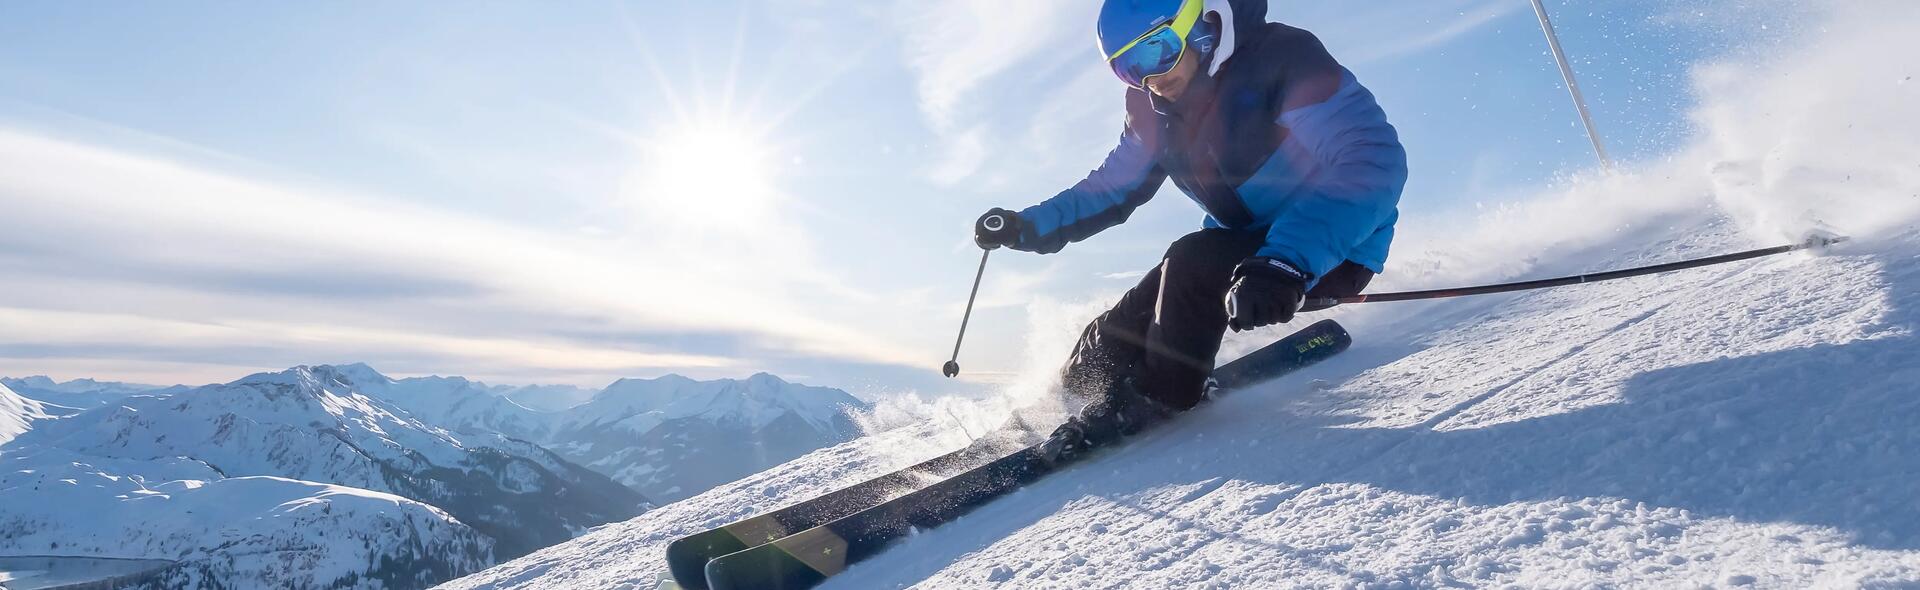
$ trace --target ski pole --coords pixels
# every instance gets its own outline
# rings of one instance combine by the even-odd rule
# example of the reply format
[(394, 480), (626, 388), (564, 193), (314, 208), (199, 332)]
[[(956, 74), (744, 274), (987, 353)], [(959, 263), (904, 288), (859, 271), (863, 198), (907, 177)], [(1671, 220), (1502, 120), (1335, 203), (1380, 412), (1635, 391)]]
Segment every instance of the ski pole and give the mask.
[(1828, 246), (1848, 241), (1846, 236), (1814, 236), (1800, 243), (1644, 267), (1547, 279), (1459, 288), (1376, 294), (1363, 294), (1341, 297), (1323, 297), (1307, 299), (1301, 309), (1323, 309), (1345, 304), (1440, 299), (1531, 290), (1628, 278), (1702, 267)]
[(976, 275), (956, 341), (951, 359), (944, 364), (942, 371), (945, 376), (949, 378), (955, 377), (959, 373), (960, 369), (957, 359), (978, 291), (991, 250), (984, 250)]

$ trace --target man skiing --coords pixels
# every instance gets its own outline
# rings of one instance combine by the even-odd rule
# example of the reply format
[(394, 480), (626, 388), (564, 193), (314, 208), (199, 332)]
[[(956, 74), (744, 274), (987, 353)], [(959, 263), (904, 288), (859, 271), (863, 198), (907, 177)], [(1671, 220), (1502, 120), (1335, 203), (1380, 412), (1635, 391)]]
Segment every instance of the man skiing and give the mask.
[(1086, 327), (1063, 373), (1064, 389), (1087, 405), (1055, 433), (1049, 446), (1064, 455), (1109, 442), (1201, 402), (1225, 330), (1241, 331), (1291, 321), (1306, 298), (1359, 294), (1385, 263), (1407, 174), (1406, 154), (1374, 96), (1307, 31), (1266, 20), (1267, 0), (1105, 0), (1097, 26), (1098, 46), (1115, 74), (1130, 87), (1125, 96), (1127, 120), (1118, 146), (1081, 183), (1019, 213), (996, 208), (981, 217), (974, 228), (977, 245), (1048, 254), (1123, 222), (1169, 179), (1207, 213), (1202, 229), (1174, 242), (1157, 265), (1113, 307)]

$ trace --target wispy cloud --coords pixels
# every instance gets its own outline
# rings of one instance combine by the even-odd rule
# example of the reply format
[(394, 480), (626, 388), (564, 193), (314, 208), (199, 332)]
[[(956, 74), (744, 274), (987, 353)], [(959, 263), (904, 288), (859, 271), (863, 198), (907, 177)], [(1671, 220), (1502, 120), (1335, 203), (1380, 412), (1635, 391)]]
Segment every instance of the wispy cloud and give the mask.
[(1006, 3), (989, 0), (959, 0), (946, 2), (896, 1), (889, 23), (903, 41), (906, 65), (914, 72), (921, 110), (933, 131), (943, 139), (940, 160), (929, 168), (928, 175), (936, 182), (949, 185), (997, 162), (987, 154), (1001, 151), (1015, 139), (1025, 139), (1027, 124), (1038, 120), (1031, 111), (1034, 102), (1061, 95), (1060, 80), (1063, 64), (1083, 64), (1094, 55), (1092, 35), (1093, 12), (1098, 10), (1097, 3), (1057, 0), (1025, 1), (1012, 11)]
[(1364, 20), (1377, 29), (1370, 41), (1340, 58), (1350, 64), (1361, 64), (1418, 54), (1450, 43), (1503, 17), (1529, 9), (1526, 2), (1502, 0), (1474, 0), (1464, 1), (1429, 2), (1417, 8), (1396, 5), (1392, 11), (1376, 9), (1375, 18)]
[(1062, 40), (1067, 31), (1089, 31), (1091, 26), (1062, 27), (1069, 6), (1076, 3), (1063, 0), (1022, 2), (1015, 11), (1006, 2), (993, 0), (958, 0), (939, 2), (908, 0), (896, 4), (899, 25), (906, 34), (909, 64), (919, 73), (918, 86), (923, 108), (939, 128), (951, 127), (959, 103), (999, 73), (1023, 63)]
[[(846, 361), (888, 364), (924, 364), (900, 344), (862, 330), (841, 316), (846, 306), (813, 305), (791, 293), (834, 279), (806, 269), (790, 269), (792, 240), (754, 241), (724, 255), (757, 256), (771, 263), (748, 273), (713, 266), (710, 255), (673, 247), (674, 233), (595, 239), (549, 234), (368, 195), (247, 179), (171, 160), (0, 129), (0, 204), (9, 221), (0, 231), (0, 264), (9, 280), (0, 295), (0, 330), (13, 345), (110, 346), (132, 342), (177, 350), (255, 348), (391, 358), (430, 356), (445, 359), (444, 369), (477, 373), (500, 363), (604, 376), (684, 369), (737, 367), (754, 355), (809, 355)], [(559, 335), (566, 327), (591, 332), (721, 331), (753, 336), (746, 350), (684, 351), (639, 341), (617, 346)]]

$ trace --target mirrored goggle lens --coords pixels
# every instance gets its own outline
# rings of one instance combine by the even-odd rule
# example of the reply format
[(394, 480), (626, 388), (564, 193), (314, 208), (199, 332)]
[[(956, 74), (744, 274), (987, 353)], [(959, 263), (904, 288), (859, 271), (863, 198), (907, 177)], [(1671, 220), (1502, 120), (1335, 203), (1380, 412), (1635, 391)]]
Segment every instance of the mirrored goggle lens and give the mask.
[(1184, 41), (1169, 27), (1162, 26), (1119, 55), (1110, 60), (1110, 64), (1117, 76), (1130, 86), (1142, 87), (1146, 78), (1167, 73), (1175, 67), (1184, 48)]

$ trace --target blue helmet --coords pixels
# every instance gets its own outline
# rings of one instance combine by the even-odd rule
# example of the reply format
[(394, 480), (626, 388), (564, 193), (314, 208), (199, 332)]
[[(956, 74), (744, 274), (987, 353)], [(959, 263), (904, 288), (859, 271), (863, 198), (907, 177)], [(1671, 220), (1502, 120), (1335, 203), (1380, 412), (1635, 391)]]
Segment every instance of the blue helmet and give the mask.
[(1185, 1), (1181, 0), (1106, 0), (1099, 14), (1096, 31), (1098, 43), (1102, 56), (1110, 58), (1124, 46), (1159, 26), (1173, 21)]

